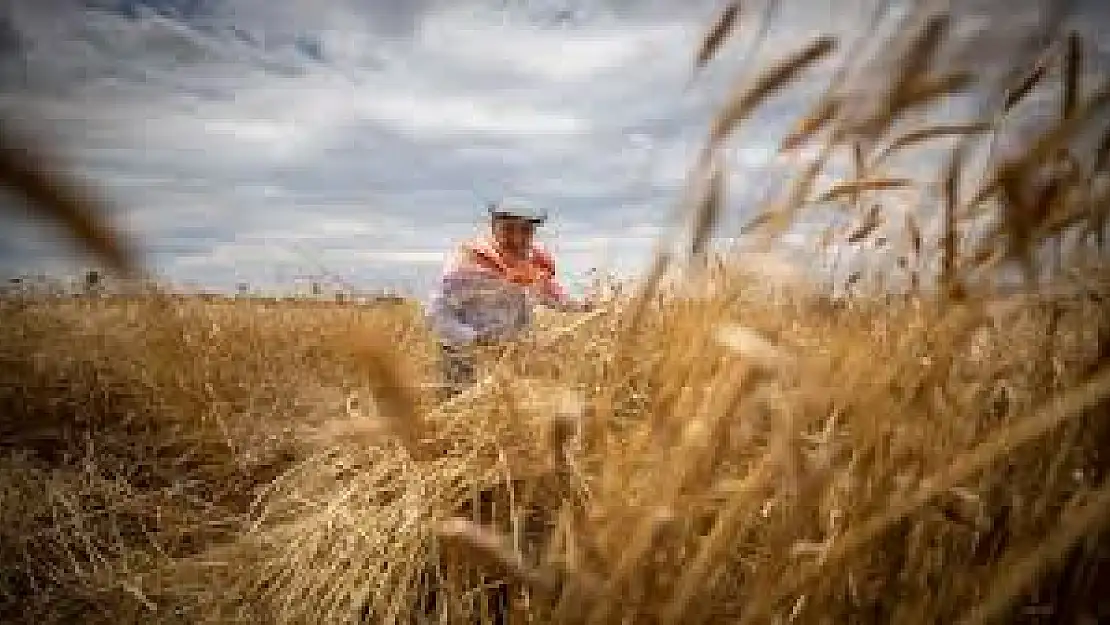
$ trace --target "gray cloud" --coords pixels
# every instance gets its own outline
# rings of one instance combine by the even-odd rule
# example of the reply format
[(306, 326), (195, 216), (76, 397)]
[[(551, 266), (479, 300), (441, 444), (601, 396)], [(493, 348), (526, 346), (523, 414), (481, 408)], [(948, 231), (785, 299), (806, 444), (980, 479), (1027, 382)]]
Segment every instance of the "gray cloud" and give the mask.
[[(118, 216), (141, 240), (152, 265), (173, 280), (228, 287), (239, 281), (274, 285), (317, 271), (318, 261), (360, 283), (421, 288), (436, 271), (437, 253), (474, 229), (483, 202), (505, 192), (524, 194), (552, 207), (557, 218), (547, 234), (570, 275), (603, 263), (629, 270), (645, 258), (681, 191), (684, 176), (709, 120), (739, 72), (796, 49), (818, 32), (855, 33), (866, 3), (785, 3), (756, 58), (744, 57), (756, 25), (746, 22), (740, 39), (687, 91), (693, 48), (718, 3), (653, 0), (449, 2), (443, 0), (329, 3), (326, 11), (308, 0), (161, 0), (145, 3), (89, 2), (83, 11), (62, 0), (11, 8), (0, 20), (0, 44), (17, 51), (0, 64), (0, 114), (51, 142), (85, 176), (102, 185), (118, 205)], [(804, 113), (830, 70), (824, 65), (756, 113), (735, 140), (730, 224), (740, 220), (792, 165), (775, 161), (773, 150), (787, 122)], [(0, 267), (15, 270), (71, 258), (56, 232), (24, 217), (0, 236)]]

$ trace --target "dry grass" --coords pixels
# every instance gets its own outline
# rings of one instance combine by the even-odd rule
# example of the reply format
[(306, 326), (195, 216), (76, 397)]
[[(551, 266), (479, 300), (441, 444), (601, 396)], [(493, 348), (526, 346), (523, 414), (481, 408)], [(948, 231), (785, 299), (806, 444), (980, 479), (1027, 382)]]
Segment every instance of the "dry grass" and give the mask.
[[(137, 620), (169, 618), (174, 607), (228, 621), (241, 611), (267, 622), (330, 622), (354, 618), (368, 605), (384, 616), (412, 617), (420, 595), (438, 587), (436, 607), (457, 620), (473, 608), (475, 578), (464, 564), (492, 561), (487, 573), (505, 572), (533, 593), (528, 610), (546, 614), (560, 603), (550, 586), (584, 595), (563, 610), (589, 605), (598, 621), (636, 614), (641, 622), (669, 614), (714, 621), (755, 611), (782, 612), (804, 597), (812, 618), (880, 621), (916, 613), (952, 619), (974, 606), (993, 580), (1014, 568), (1000, 557), (1018, 558), (1100, 488), (1105, 431), (1093, 407), (1108, 393), (1106, 376), (1097, 366), (1109, 329), (1096, 300), (1014, 303), (1009, 310), (940, 313), (926, 302), (858, 303), (832, 310), (818, 300), (743, 301), (743, 278), (732, 278), (737, 291), (711, 301), (674, 301), (652, 310), (626, 365), (611, 361), (614, 345), (583, 332), (516, 366), (522, 375), (444, 414), (403, 381), (365, 380), (383, 362), (401, 361), (419, 379), (429, 365), (426, 337), (411, 311), (320, 311), (313, 307), (264, 310), (247, 302), (183, 306), (177, 358), (169, 358), (161, 324), (141, 322), (143, 304), (46, 303), (6, 313), (4, 414), (21, 416), (6, 423), (4, 558), (22, 563), (7, 583), (42, 589), (18, 601), (24, 613), (58, 618), (97, 607), (112, 621), (126, 606)], [(455, 525), (442, 545), (435, 540), (437, 526), (460, 514), (496, 524), (510, 548), (500, 552)], [(343, 345), (351, 332), (400, 337), (405, 352), (375, 363)], [(554, 456), (547, 433), (557, 415), (585, 418), (568, 463)], [(440, 451), (413, 455), (387, 434), (409, 425)], [(374, 390), (381, 402), (348, 409), (347, 398)]]
[[(587, 319), (546, 318), (537, 335), (486, 359), (492, 376), (471, 394), (441, 405), (419, 383), (430, 376), (432, 344), (415, 310), (154, 297), (7, 301), (0, 309), (0, 559), (0, 618), (14, 622), (470, 622), (508, 615), (510, 622), (639, 623), (775, 623), (1096, 622), (1110, 618), (1105, 586), (1110, 323), (1103, 304), (1110, 291), (1104, 252), (1106, 142), (1085, 147), (1082, 135), (1105, 136), (1106, 89), (1084, 90), (1081, 42), (1046, 18), (1043, 32), (1016, 39), (1015, 59), (1031, 60), (991, 82), (962, 66), (951, 17), (922, 5), (887, 46), (890, 75), (880, 80), (853, 45), (847, 58), (869, 78), (861, 88), (846, 64), (783, 149), (815, 148), (816, 156), (746, 228), (771, 243), (814, 206), (842, 210), (847, 226), (829, 230), (826, 247), (905, 239), (902, 263), (867, 267), (869, 277), (913, 271), (910, 294), (835, 298), (802, 282), (782, 282), (766, 297), (767, 275), (732, 258), (715, 262), (708, 251), (726, 203), (720, 148), (751, 112), (839, 45), (821, 37), (736, 89), (717, 118), (691, 178), (688, 267), (661, 253), (649, 280)], [(1045, 86), (1051, 51), (1063, 49), (1060, 118), (1032, 139), (1029, 151), (971, 169), (975, 150), (986, 149), (1025, 96)], [(43, 192), (52, 179), (30, 176), (34, 161), (2, 161), (5, 177), (117, 265), (133, 269), (87, 203)], [(1035, 269), (1034, 254), (1054, 244), (1073, 271), (1058, 267), (1051, 294), (997, 295), (985, 288), (1007, 258)], [(946, 136), (957, 142), (932, 181), (889, 162)], [(984, 97), (976, 118), (957, 122), (920, 119), (946, 98), (973, 92)], [(745, 13), (731, 4), (696, 51), (703, 72)], [(821, 188), (821, 174), (843, 154), (852, 161), (851, 176)], [(921, 211), (905, 204), (906, 188), (933, 193)], [(670, 288), (666, 279), (686, 271), (695, 286)]]

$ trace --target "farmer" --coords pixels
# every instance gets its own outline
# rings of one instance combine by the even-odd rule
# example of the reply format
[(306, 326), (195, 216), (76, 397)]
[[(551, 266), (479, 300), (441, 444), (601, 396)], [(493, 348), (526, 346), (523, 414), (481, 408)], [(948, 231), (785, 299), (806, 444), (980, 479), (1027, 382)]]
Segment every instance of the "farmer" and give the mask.
[(438, 337), (444, 381), (451, 395), (476, 382), (474, 346), (479, 345), (496, 345), (515, 338), (531, 324), (533, 304), (539, 304), (564, 311), (586, 312), (592, 308), (591, 304), (570, 298), (558, 282), (553, 257), (534, 241), (536, 229), (546, 221), (546, 213), (519, 201), (504, 201), (489, 204), (490, 234), (466, 242), (456, 248), (446, 261), (443, 274), (428, 310), (431, 325)]

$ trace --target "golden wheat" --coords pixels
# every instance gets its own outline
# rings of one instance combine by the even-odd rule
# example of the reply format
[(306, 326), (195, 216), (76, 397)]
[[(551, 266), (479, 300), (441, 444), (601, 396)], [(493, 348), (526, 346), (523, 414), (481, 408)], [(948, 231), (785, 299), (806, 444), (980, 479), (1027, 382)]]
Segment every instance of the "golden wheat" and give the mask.
[[(728, 206), (720, 151), (745, 118), (837, 48), (833, 38), (819, 36), (732, 91), (714, 120), (682, 205), (693, 224), (685, 247), (701, 264), (682, 274), (663, 245), (639, 290), (577, 320), (548, 319), (532, 338), (490, 357), (488, 376), (470, 392), (442, 404), (419, 384), (434, 373), (435, 345), (415, 309), (189, 298), (12, 298), (0, 308), (0, 558), (0, 618), (18, 622), (401, 622), (704, 623), (733, 622), (1022, 622), (1022, 601), (1043, 600), (1066, 622), (1099, 617), (1100, 583), (1080, 570), (1099, 563), (1076, 544), (1105, 536), (1109, 321), (1102, 303), (1110, 293), (1104, 256), (1055, 294), (1005, 296), (979, 289), (970, 280), (982, 259), (1026, 258), (1069, 231), (1105, 232), (1107, 189), (1073, 163), (1086, 161), (1077, 138), (1102, 122), (1108, 90), (1084, 90), (1080, 40), (1065, 36), (1060, 119), (1035, 135), (1022, 153), (974, 172), (970, 154), (999, 122), (902, 123), (956, 92), (984, 87), (968, 67), (942, 65), (955, 17), (918, 9), (881, 52), (894, 64), (884, 86), (853, 87), (845, 66), (782, 145), (793, 150), (825, 133), (817, 153), (745, 227), (769, 244), (801, 220), (803, 207), (846, 201), (852, 227), (828, 227), (827, 248), (874, 239), (903, 210), (915, 286), (934, 260), (933, 293), (840, 298), (802, 283), (778, 282), (756, 256), (712, 255)], [(3, 178), (117, 269), (134, 268), (128, 247), (101, 215), (104, 208), (19, 149), (1, 152)], [(946, 135), (958, 141), (939, 173), (940, 204), (907, 209), (902, 196), (929, 177), (876, 173), (884, 158)], [(1041, 60), (1011, 73), (1025, 79), (985, 99), (1008, 116), (1044, 80), (1057, 14), (1016, 45), (1016, 58)], [(734, 34), (740, 5), (729, 2), (695, 50), (695, 70), (705, 67)], [(843, 149), (852, 166), (847, 178), (814, 192)], [(891, 272), (876, 259), (846, 276), (850, 287)], [(1107, 161), (1105, 140), (1090, 153), (1096, 172)], [(974, 238), (975, 219), (989, 213), (995, 223)], [(928, 209), (941, 215), (940, 232), (927, 232)], [(979, 183), (969, 202), (959, 192), (969, 178)], [(872, 26), (890, 7), (878, 1)]]

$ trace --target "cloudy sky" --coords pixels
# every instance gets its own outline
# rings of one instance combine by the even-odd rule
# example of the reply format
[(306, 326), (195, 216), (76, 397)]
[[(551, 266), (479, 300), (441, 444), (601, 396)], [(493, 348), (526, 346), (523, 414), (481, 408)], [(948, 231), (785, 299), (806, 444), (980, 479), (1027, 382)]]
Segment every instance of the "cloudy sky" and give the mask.
[[(592, 266), (628, 274), (643, 265), (681, 193), (684, 178), (714, 110), (737, 72), (795, 49), (819, 32), (859, 35), (866, 0), (784, 2), (757, 58), (745, 57), (757, 28), (758, 1), (725, 60), (690, 86), (692, 51), (721, 4), (714, 0), (285, 0), (15, 0), (0, 8), (0, 113), (51, 144), (83, 176), (96, 180), (115, 203), (118, 220), (141, 238), (149, 266), (171, 281), (227, 290), (242, 280), (260, 288), (283, 288), (324, 270), (365, 288), (425, 289), (451, 242), (476, 230), (485, 201), (510, 193), (550, 207), (554, 220), (542, 235), (560, 259), (565, 277), (574, 283)], [(733, 150), (731, 215), (739, 219), (791, 164), (773, 155), (786, 124), (805, 111), (823, 75), (816, 69), (812, 82), (773, 101), (748, 126)], [(72, 253), (50, 226), (11, 209), (0, 215), (0, 273), (63, 271), (76, 265)]]

